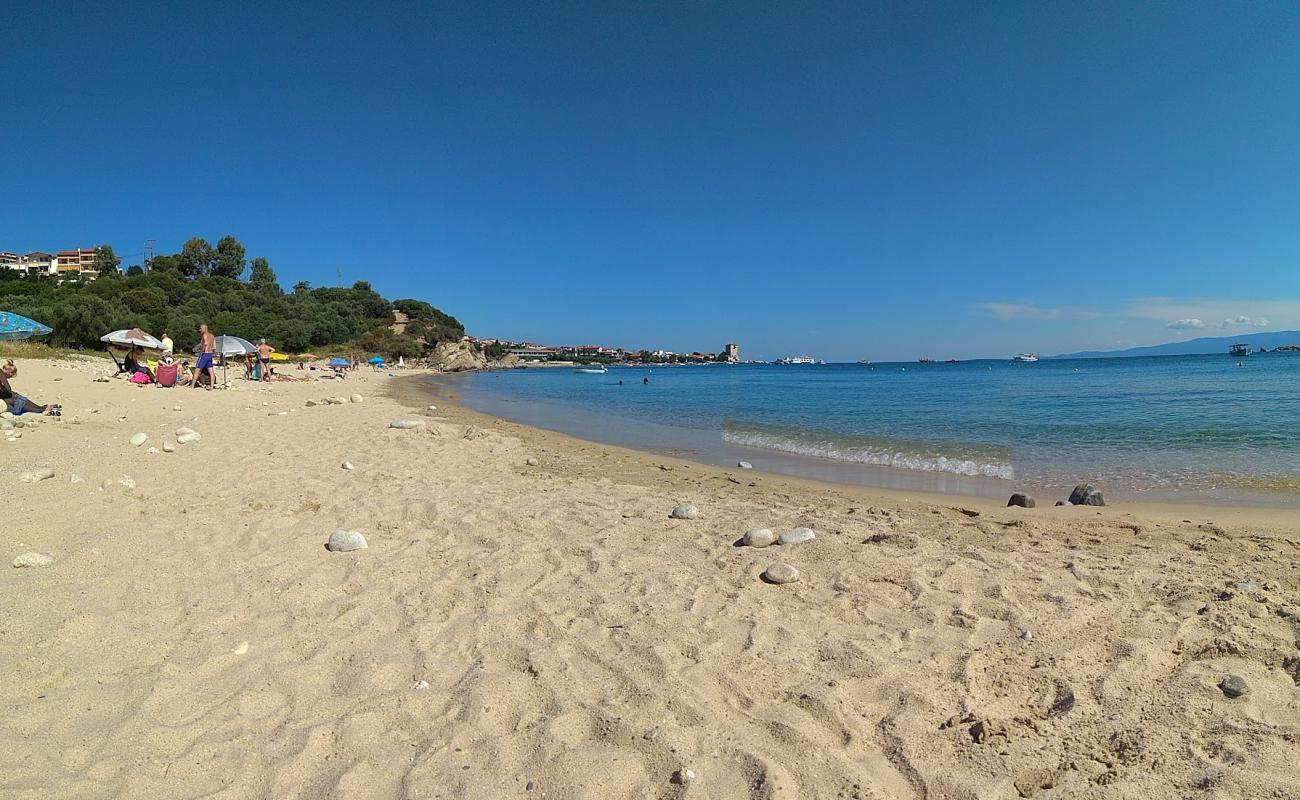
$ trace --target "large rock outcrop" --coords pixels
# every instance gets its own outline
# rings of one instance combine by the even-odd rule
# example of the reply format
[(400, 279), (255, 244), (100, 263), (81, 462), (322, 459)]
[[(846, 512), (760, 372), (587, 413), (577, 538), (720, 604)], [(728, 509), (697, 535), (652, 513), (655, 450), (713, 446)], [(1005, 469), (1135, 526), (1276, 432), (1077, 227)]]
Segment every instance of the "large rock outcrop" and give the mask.
[(487, 363), (484, 354), (470, 342), (469, 338), (465, 337), (455, 342), (441, 342), (437, 344), (428, 359), (429, 365), (453, 372), (466, 371), (482, 369)]

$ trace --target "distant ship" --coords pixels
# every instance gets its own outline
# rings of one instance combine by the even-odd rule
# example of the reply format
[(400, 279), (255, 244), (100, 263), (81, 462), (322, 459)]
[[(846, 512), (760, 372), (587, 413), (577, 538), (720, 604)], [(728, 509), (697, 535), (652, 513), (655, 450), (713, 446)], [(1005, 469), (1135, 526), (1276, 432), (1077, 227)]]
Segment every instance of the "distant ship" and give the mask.
[(578, 373), (593, 374), (607, 374), (608, 370), (603, 366), (596, 366), (594, 367), (579, 367), (574, 369), (574, 372)]
[(1039, 361), (1038, 356), (1034, 353), (1018, 353), (1013, 358), (1013, 362), (1021, 362), (1030, 363)]
[(1236, 344), (1232, 344), (1229, 351), (1231, 356), (1247, 356), (1252, 354), (1252, 346), (1247, 343), (1240, 343)]
[(919, 359), (919, 363), (934, 363), (935, 359), (927, 357), (923, 357)]
[(804, 355), (792, 356), (779, 359), (774, 363), (785, 365), (789, 365), (816, 364), (817, 362), (814, 358)]

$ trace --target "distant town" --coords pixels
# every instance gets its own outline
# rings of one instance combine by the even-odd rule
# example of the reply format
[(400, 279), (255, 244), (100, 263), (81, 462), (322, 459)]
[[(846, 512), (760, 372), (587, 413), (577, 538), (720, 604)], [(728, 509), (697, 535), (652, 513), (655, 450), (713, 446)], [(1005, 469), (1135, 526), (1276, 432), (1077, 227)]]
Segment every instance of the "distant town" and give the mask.
[(635, 350), (597, 345), (579, 345), (557, 346), (526, 342), (516, 342), (500, 339), (471, 337), (471, 341), (491, 357), (500, 358), (512, 355), (517, 361), (538, 363), (551, 362), (621, 364), (648, 363), (740, 363), (740, 352), (738, 343), (727, 343), (718, 353), (700, 352), (680, 353), (661, 349), (651, 350), (645, 349)]
[[(0, 270), (12, 270), (23, 274), (55, 277), (63, 280), (70, 279), (93, 280), (98, 276), (105, 263), (102, 257), (97, 263), (96, 256), (102, 248), (79, 248), (68, 250), (60, 250), (54, 253), (35, 251), (20, 255), (15, 253), (0, 251)], [(117, 260), (112, 263), (113, 268), (118, 268)], [(110, 247), (107, 254), (112, 258), (112, 252)]]

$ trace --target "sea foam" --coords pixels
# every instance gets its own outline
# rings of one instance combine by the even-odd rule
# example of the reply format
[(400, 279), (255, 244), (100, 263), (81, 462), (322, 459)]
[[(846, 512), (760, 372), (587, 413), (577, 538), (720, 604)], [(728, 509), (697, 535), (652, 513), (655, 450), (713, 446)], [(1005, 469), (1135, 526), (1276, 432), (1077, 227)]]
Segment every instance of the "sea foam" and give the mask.
[(767, 431), (730, 428), (724, 432), (724, 441), (730, 444), (779, 451), (803, 456), (902, 469), (1008, 479), (1015, 478), (1014, 466), (1008, 462), (954, 454), (950, 455), (884, 446), (877, 444), (857, 443)]

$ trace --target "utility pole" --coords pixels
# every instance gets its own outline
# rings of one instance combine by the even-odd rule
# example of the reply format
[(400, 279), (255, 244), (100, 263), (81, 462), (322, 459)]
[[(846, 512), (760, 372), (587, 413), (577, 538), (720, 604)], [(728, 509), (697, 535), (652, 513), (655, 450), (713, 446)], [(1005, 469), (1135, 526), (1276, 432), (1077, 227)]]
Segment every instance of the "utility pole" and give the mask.
[(152, 261), (154, 256), (154, 252), (156, 240), (151, 238), (146, 240), (144, 247), (143, 260), (143, 265), (146, 272), (151, 270)]

